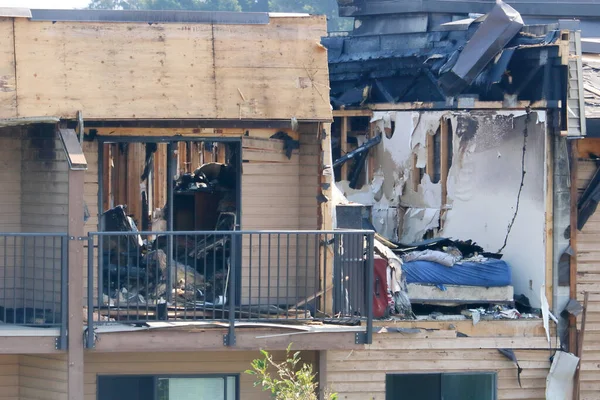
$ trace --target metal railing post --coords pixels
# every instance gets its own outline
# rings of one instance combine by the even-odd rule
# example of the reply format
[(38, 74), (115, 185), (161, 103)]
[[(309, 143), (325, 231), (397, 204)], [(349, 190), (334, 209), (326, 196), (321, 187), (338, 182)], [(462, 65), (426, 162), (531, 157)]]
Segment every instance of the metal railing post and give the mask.
[(228, 295), (229, 307), (229, 325), (228, 332), (224, 338), (224, 345), (229, 346), (235, 346), (236, 342), (235, 333), (235, 319), (236, 289), (237, 281), (236, 283), (237, 267), (237, 254), (238, 245), (237, 247), (238, 233), (235, 231), (231, 233), (230, 252), (230, 262)]
[(68, 347), (67, 340), (68, 329), (67, 331), (68, 309), (68, 254), (69, 238), (66, 234), (61, 237), (61, 319), (59, 343), (57, 343), (57, 349), (65, 349)]
[[(87, 271), (88, 275), (88, 288), (87, 292), (88, 300), (88, 309), (87, 316), (88, 320), (85, 345), (87, 349), (95, 347), (94, 328), (93, 318), (94, 314), (94, 289), (93, 285), (94, 265), (93, 266), (94, 259), (93, 255), (94, 247), (94, 241), (93, 236), (89, 235), (87, 239), (88, 243), (88, 255), (87, 259), (88, 265)], [(101, 299), (99, 297), (98, 302), (100, 303)], [(98, 304), (99, 308), (100, 304)]]

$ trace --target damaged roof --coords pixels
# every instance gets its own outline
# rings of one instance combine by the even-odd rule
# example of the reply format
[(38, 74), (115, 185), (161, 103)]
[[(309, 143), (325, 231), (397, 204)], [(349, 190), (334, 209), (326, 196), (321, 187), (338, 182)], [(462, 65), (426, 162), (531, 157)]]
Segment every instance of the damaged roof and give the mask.
[[(452, 14), (465, 13), (488, 13), (495, 4), (495, 0), (338, 0), (340, 16), (353, 16), (398, 13), (448, 13)], [(600, 0), (509, 0), (506, 2), (523, 15), (564, 17), (588, 17), (600, 16)]]
[[(506, 4), (500, 2), (484, 17), (433, 25), (431, 20), (420, 26), (413, 16), (387, 16), (394, 18), (388, 22), (385, 18), (379, 22), (380, 28), (369, 32), (359, 26), (351, 36), (333, 36), (323, 39), (323, 44), (328, 48), (331, 89), (331, 101), (335, 108), (360, 105), (368, 103), (446, 102), (460, 96), (474, 97), (483, 101), (503, 101), (507, 95), (517, 100), (540, 101), (558, 101), (564, 90), (560, 79), (561, 63), (558, 43), (559, 31), (549, 26), (525, 26), (519, 13)], [(386, 26), (399, 25), (404, 17), (412, 19), (412, 28), (400, 33), (379, 34), (374, 32), (386, 32)]]
[(591, 118), (596, 119), (600, 118), (600, 55), (586, 55), (583, 58), (583, 76), (584, 88), (585, 110), (586, 118)]

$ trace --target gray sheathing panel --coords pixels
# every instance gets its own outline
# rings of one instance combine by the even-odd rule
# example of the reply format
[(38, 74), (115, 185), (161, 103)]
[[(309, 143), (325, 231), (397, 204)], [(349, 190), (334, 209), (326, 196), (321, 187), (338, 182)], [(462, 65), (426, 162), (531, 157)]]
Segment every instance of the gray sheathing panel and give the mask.
[(451, 71), (441, 76), (439, 82), (445, 93), (449, 96), (455, 96), (471, 84), (488, 63), (513, 39), (523, 26), (523, 21), (519, 13), (507, 4), (499, 2), (491, 11), (461, 52)]

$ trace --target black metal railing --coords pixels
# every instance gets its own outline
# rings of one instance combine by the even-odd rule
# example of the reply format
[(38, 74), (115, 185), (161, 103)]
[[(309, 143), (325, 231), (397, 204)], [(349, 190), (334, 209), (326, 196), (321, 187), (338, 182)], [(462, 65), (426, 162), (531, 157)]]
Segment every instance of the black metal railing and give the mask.
[(0, 319), (8, 324), (47, 327), (61, 327), (61, 341), (63, 345), (66, 340), (67, 302), (67, 265), (68, 237), (66, 233), (0, 233)]
[(373, 231), (224, 231), (202, 232), (116, 232), (90, 233), (88, 237), (88, 347), (93, 341), (93, 325), (115, 322), (140, 323), (183, 320), (228, 322), (231, 335), (237, 321), (265, 321), (274, 322), (319, 320), (340, 322), (341, 318), (356, 323), (366, 323), (366, 333), (370, 341), (372, 321), (373, 259)]

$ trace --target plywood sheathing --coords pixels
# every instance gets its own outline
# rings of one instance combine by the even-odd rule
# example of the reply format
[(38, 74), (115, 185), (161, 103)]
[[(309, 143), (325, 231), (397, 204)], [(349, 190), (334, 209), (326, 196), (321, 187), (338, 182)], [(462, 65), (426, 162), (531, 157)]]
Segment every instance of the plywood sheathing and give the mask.
[(16, 110), (16, 100), (17, 96), (16, 87), (16, 79), (14, 43), (13, 18), (0, 18), (0, 108), (0, 118), (14, 118), (18, 116)]
[[(288, 120), (294, 117), (299, 120), (330, 120), (327, 54), (319, 42), (326, 33), (325, 16), (307, 16), (303, 17), (278, 18), (265, 25), (156, 24), (138, 23), (114, 23), (33, 21), (25, 19), (0, 19), (0, 51), (4, 55), (0, 64), (0, 78), (6, 91), (1, 91), (2, 117), (55, 116), (74, 119), (77, 110), (84, 110), (86, 119), (159, 119), (163, 118)], [(16, 58), (16, 82), (14, 64)]]

